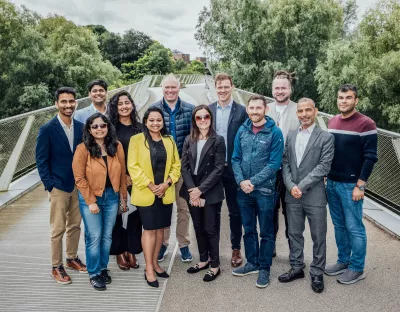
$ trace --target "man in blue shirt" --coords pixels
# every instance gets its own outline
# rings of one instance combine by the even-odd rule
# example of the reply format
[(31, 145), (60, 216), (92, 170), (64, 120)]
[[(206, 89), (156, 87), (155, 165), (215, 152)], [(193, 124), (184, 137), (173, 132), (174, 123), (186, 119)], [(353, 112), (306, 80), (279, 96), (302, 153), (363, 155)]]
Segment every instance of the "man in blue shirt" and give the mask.
[[(179, 99), (180, 84), (179, 80), (172, 74), (164, 77), (162, 82), (163, 98), (152, 105), (160, 108), (163, 112), (167, 130), (173, 137), (177, 145), (178, 152), (180, 157), (182, 156), (182, 150), (185, 137), (190, 134), (192, 113), (195, 106)], [(177, 218), (176, 235), (181, 253), (181, 260), (184, 262), (191, 262), (193, 258), (188, 247), (190, 243), (189, 226), (190, 215), (188, 206), (186, 201), (178, 195), (183, 182), (182, 176), (175, 185), (176, 191)], [(157, 260), (162, 261), (168, 252), (167, 249), (169, 242), (170, 230), (168, 227), (164, 232), (164, 240)]]

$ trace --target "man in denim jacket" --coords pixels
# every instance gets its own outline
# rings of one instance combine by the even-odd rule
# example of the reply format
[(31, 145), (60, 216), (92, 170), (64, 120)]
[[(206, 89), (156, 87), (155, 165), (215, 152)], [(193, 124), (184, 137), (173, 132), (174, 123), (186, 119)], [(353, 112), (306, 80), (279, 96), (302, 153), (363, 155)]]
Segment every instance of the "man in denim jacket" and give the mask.
[[(238, 130), (235, 140), (232, 161), (232, 165), (236, 181), (240, 187), (237, 198), (240, 209), (245, 233), (243, 237), (247, 262), (243, 267), (237, 268), (232, 271), (233, 275), (240, 276), (258, 273), (256, 287), (263, 288), (268, 286), (274, 248), (274, 228), (273, 221), (275, 201), (275, 188), (276, 174), (280, 167), (284, 146), (284, 142), (282, 132), (272, 119), (266, 115), (268, 108), (266, 100), (262, 95), (253, 95), (249, 100), (246, 108), (249, 118)], [(260, 228), (261, 242), (258, 241), (257, 224), (257, 215)]]

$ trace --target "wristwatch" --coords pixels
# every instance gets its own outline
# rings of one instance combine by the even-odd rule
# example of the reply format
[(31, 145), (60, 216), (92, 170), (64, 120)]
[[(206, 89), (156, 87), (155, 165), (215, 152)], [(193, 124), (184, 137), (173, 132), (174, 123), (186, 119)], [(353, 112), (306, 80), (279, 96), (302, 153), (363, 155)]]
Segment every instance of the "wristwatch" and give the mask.
[(363, 185), (357, 185), (357, 186), (361, 191), (365, 192), (367, 184), (366, 183)]
[(169, 184), (168, 185), (168, 187), (169, 187), (173, 184), (169, 181), (165, 183)]

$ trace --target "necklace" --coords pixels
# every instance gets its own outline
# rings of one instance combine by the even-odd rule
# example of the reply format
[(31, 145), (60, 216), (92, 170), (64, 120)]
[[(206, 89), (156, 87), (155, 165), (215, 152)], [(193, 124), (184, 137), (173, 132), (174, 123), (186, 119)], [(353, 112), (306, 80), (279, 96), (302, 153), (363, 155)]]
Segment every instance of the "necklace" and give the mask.
[(276, 120), (277, 119), (276, 123), (279, 128), (281, 118), (282, 118), (288, 107), (288, 105), (286, 105), (286, 106), (282, 113), (281, 113), (277, 111), (277, 116)]

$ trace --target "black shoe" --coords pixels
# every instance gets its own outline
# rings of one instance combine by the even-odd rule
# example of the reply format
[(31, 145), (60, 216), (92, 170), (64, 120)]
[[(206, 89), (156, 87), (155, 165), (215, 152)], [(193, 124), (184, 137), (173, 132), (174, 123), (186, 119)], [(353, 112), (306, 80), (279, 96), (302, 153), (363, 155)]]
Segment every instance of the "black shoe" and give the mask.
[(109, 270), (105, 269), (101, 271), (101, 275), (100, 275), (102, 278), (105, 284), (111, 284), (112, 280), (108, 273), (108, 271)]
[(160, 273), (158, 273), (158, 272), (154, 270), (157, 276), (163, 278), (169, 278), (169, 274), (165, 271), (164, 271)]
[(318, 275), (320, 276), (312, 276), (311, 279), (311, 286), (313, 291), (319, 293), (320, 293), (324, 290), (324, 286), (323, 275)]
[(106, 286), (101, 276), (99, 275), (93, 276), (95, 277), (90, 278), (90, 282), (94, 289), (101, 291), (106, 290)]
[(279, 282), (285, 283), (293, 281), (297, 279), (304, 278), (304, 273), (303, 269), (300, 269), (300, 270), (296, 272), (292, 267), (289, 271), (283, 274), (278, 277)]
[(196, 273), (202, 270), (208, 269), (209, 268), (209, 264), (208, 262), (205, 266), (201, 267), (200, 268), (199, 264), (195, 264), (195, 265), (190, 267), (187, 269), (187, 273)]
[(159, 287), (159, 283), (157, 279), (156, 280), (151, 282), (147, 280), (146, 272), (145, 270), (144, 275), (145, 279), (148, 285), (152, 287), (158, 288)]
[(211, 270), (212, 269), (208, 270), (203, 279), (203, 281), (208, 282), (215, 280), (217, 277), (218, 276), (219, 276), (221, 272), (220, 268), (217, 269), (219, 270), (215, 273)]

